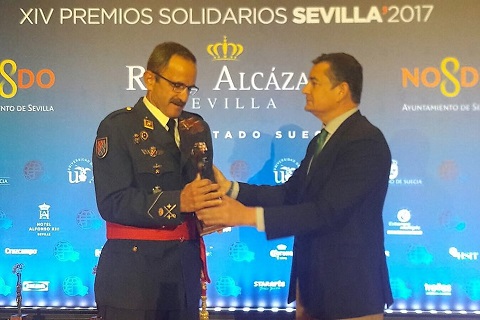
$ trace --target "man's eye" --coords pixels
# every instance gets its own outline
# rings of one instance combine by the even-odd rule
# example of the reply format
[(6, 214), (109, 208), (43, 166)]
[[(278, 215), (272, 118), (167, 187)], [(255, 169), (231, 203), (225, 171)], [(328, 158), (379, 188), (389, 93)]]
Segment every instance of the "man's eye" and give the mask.
[(179, 83), (175, 83), (172, 85), (176, 88), (174, 89), (183, 90), (187, 87), (183, 84)]

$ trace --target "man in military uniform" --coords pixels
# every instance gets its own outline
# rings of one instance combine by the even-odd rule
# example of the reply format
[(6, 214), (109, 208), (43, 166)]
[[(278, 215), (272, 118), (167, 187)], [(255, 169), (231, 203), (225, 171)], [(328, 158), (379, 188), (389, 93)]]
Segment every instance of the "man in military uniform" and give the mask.
[(147, 93), (134, 106), (113, 112), (102, 121), (98, 129), (93, 154), (93, 166), (97, 206), (102, 217), (106, 220), (107, 240), (102, 250), (97, 269), (95, 284), (95, 294), (99, 317), (105, 320), (173, 320), (198, 319), (201, 288), (200, 277), (204, 263), (201, 258), (202, 243), (198, 233), (194, 211), (219, 204), (221, 195), (216, 184), (204, 177), (211, 177), (213, 156), (211, 132), (207, 123), (198, 115), (183, 110), (189, 96), (196, 93), (196, 58), (188, 49), (177, 43), (167, 42), (156, 46), (148, 61), (144, 77)]

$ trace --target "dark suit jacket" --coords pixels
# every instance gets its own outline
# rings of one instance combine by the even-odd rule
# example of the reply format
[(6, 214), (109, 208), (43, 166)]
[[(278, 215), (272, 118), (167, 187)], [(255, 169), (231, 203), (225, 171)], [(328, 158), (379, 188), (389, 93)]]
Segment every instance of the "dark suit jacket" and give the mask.
[[(194, 142), (206, 142), (208, 150), (206, 156), (209, 161), (206, 171), (206, 176), (212, 176), (213, 149), (209, 126), (199, 115), (182, 111), (178, 126), (181, 139), (180, 151), (176, 146), (175, 141), (149, 111), (140, 98), (134, 108), (127, 108), (113, 112), (104, 119), (99, 126), (93, 156), (93, 164), (97, 205), (100, 214), (106, 221), (124, 225), (142, 228), (174, 228), (183, 222), (185, 217), (193, 214), (180, 211), (180, 190), (195, 178), (197, 171), (196, 164), (191, 154)], [(184, 307), (186, 294), (188, 306), (198, 307), (200, 295), (200, 272), (201, 264), (198, 240), (180, 242), (174, 241), (108, 240), (102, 250), (96, 275), (95, 290), (97, 305), (107, 305), (115, 307), (135, 309), (176, 309)], [(162, 208), (173, 214), (160, 216), (157, 212)]]
[(320, 319), (332, 319), (356, 317), (383, 312), (385, 305), (393, 304), (384, 249), (384, 233), (382, 210), (387, 190), (391, 160), (390, 150), (382, 133), (357, 111), (345, 121), (333, 135), (313, 162), (307, 176), (307, 168), (314, 151), (314, 142), (309, 144), (305, 157), (298, 168), (286, 183), (280, 186), (256, 186), (241, 184), (238, 200), (247, 205), (264, 207), (266, 234), (268, 239), (290, 236), (294, 236), (294, 255), (291, 276), (289, 302), (295, 300), (296, 282), (298, 278), (303, 304), (310, 315)]

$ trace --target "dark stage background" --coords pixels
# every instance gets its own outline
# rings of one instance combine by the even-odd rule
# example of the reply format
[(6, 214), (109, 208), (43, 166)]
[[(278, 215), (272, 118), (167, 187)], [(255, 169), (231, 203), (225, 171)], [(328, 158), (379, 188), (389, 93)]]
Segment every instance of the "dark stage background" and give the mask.
[[(16, 276), (14, 266), (22, 266), (23, 306), (46, 308), (95, 308), (93, 286), (97, 261), (105, 239), (104, 223), (97, 211), (94, 196), (91, 157), (95, 132), (100, 120), (114, 110), (133, 105), (145, 92), (141, 77), (150, 52), (157, 43), (170, 40), (181, 42), (192, 50), (198, 58), (200, 92), (190, 100), (185, 110), (200, 113), (209, 123), (214, 135), (215, 163), (230, 179), (265, 184), (284, 183), (303, 157), (308, 142), (320, 128), (318, 120), (303, 111), (304, 97), (300, 91), (306, 82), (312, 59), (322, 53), (342, 51), (353, 54), (364, 66), (365, 80), (361, 111), (384, 132), (393, 153), (391, 177), (384, 213), (386, 252), (395, 302), (390, 311), (438, 310), (471, 315), (480, 310), (480, 211), (479, 192), (480, 44), (478, 40), (480, 4), (477, 0), (449, 1), (298, 0), (193, 1), (163, 0), (116, 1), (6, 0), (0, 1), (0, 272), (0, 308), (16, 306)], [(209, 308), (294, 309), (286, 300), (292, 252), (292, 238), (266, 241), (264, 234), (248, 228), (236, 228), (206, 237), (211, 284), (208, 289)]]

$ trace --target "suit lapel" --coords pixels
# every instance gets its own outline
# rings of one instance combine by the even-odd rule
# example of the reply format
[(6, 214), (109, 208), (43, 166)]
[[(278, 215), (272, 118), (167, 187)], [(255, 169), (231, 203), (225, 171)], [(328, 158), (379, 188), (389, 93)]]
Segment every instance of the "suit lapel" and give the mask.
[[(362, 117), (360, 111), (357, 111), (343, 122), (340, 126), (330, 138), (316, 158), (313, 161), (310, 167), (310, 170), (306, 178), (305, 188), (313, 181), (314, 179), (316, 183), (320, 183), (328, 176), (331, 164), (337, 152), (342, 140), (344, 135), (349, 129), (352, 123), (356, 122)], [(313, 156), (313, 147), (309, 156)]]

